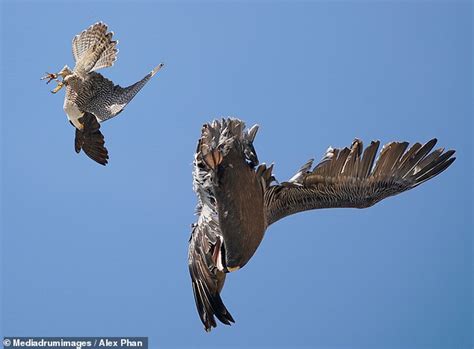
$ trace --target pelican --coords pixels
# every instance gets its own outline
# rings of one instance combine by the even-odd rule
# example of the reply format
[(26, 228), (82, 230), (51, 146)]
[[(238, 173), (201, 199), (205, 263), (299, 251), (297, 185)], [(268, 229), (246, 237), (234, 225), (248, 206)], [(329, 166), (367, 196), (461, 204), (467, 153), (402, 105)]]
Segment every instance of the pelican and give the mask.
[(313, 160), (308, 160), (289, 181), (278, 183), (272, 173), (273, 165), (260, 164), (253, 144), (259, 125), (246, 129), (244, 121), (229, 118), (214, 121), (203, 126), (193, 162), (193, 188), (198, 198), (197, 210), (198, 220), (192, 226), (192, 232), (189, 240), (188, 263), (197, 310), (206, 332), (217, 326), (215, 317), (224, 324), (229, 325), (235, 321), (220, 297), (227, 273), (235, 271), (245, 266), (255, 253), (264, 236), (266, 229), (272, 224), (289, 215), (308, 210), (327, 208), (367, 208), (386, 198), (414, 188), (444, 171), (455, 161), (454, 150), (446, 151), (442, 148), (431, 151), (438, 140), (433, 139), (424, 144), (415, 143), (408, 149), (408, 142), (392, 142), (383, 146), (377, 160), (376, 156), (380, 141), (372, 141), (364, 151), (362, 141), (355, 139), (349, 148), (338, 149), (330, 147), (320, 162), (313, 168)]

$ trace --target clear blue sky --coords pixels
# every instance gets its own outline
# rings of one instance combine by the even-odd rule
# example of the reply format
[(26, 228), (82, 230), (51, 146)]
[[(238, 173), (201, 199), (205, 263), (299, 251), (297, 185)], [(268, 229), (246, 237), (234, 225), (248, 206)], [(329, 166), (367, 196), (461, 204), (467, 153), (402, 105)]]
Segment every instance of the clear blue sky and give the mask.
[[(1, 29), (2, 305), (2, 335), (35, 336), (149, 336), (152, 347), (169, 348), (281, 347), (354, 348), (471, 348), (473, 344), (472, 235), (473, 108), (472, 3), (456, 1), (436, 2), (169, 2), (37, 3), (11, 1), (2, 3)], [(261, 125), (255, 144), (261, 162), (274, 162), (277, 179), (286, 180), (309, 158), (320, 158), (328, 146), (349, 146), (354, 138), (423, 142), (437, 136), (440, 146), (457, 149), (457, 160), (448, 171), (420, 187), (365, 210), (346, 209), (314, 211), (292, 216), (271, 227), (255, 256), (243, 270), (229, 275), (222, 296), (237, 323), (233, 327), (220, 326), (208, 335), (204, 332), (195, 308), (187, 266), (188, 239), (196, 202), (191, 175), (193, 154), (202, 123), (227, 114)], [(120, 116), (102, 125), (111, 161), (105, 168), (73, 150), (74, 131), (62, 110), (64, 91), (55, 96), (40, 78), (45, 71), (58, 71), (65, 64), (72, 66), (71, 38), (99, 19), (107, 23), (119, 41), (119, 60), (102, 74), (123, 85), (133, 83), (162, 61), (167, 66), (145, 87)]]

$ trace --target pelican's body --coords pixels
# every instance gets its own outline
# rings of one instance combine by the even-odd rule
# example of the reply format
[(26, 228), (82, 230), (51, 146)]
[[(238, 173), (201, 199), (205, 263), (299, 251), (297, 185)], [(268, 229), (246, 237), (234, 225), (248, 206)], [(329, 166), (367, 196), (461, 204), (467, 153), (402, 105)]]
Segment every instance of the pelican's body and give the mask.
[(225, 119), (204, 125), (195, 156), (193, 177), (195, 190), (198, 196), (198, 221), (193, 227), (189, 245), (188, 262), (197, 309), (207, 332), (216, 326), (215, 317), (225, 324), (235, 322), (219, 296), (225, 280), (226, 273), (237, 270), (246, 265), (260, 244), (268, 226), (288, 215), (311, 209), (345, 207), (364, 208), (369, 207), (385, 198), (413, 188), (443, 172), (454, 160), (452, 150), (445, 152), (443, 148), (431, 151), (436, 142), (435, 138), (424, 145), (416, 143), (409, 149), (407, 142), (392, 142), (383, 147), (379, 157), (375, 163), (379, 141), (373, 142), (363, 151), (362, 141), (355, 140), (350, 148), (338, 149), (329, 148), (321, 162), (312, 169), (312, 159), (303, 165), (291, 179), (280, 184), (276, 183), (272, 173), (273, 166), (259, 165), (253, 143), (258, 127), (254, 126), (246, 132), (244, 122), (236, 119)]

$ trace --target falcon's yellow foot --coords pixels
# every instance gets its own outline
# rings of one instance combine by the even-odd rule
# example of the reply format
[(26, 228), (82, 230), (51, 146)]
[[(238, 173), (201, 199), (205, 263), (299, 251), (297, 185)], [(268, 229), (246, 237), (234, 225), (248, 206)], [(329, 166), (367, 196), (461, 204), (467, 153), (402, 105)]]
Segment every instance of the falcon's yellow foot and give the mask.
[(54, 93), (56, 93), (64, 86), (64, 82), (59, 80), (58, 79), (59, 74), (51, 73), (45, 73), (47, 74), (40, 79), (43, 80), (47, 80), (45, 84), (49, 84), (52, 80), (54, 80), (59, 84), (50, 92)]
[(58, 92), (64, 85), (64, 83), (60, 81), (56, 80), (58, 83), (58, 85), (52, 90), (50, 91), (54, 94)]

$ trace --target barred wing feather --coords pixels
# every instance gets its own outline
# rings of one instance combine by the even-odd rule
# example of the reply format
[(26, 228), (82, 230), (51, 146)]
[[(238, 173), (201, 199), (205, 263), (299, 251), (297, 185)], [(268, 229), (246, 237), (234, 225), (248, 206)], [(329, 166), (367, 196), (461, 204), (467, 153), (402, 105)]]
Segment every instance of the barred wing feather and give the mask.
[(113, 32), (107, 32), (108, 26), (101, 22), (98, 22), (74, 37), (72, 43), (72, 51), (76, 64), (74, 71), (83, 77), (88, 73), (99, 69), (112, 66), (117, 58), (118, 49), (116, 47), (118, 41), (112, 40)]
[(369, 207), (387, 197), (392, 196), (413, 188), (441, 173), (452, 164), (455, 159), (453, 150), (446, 151), (442, 148), (432, 151), (437, 141), (433, 139), (423, 145), (416, 143), (407, 150), (408, 142), (392, 142), (384, 145), (376, 162), (375, 158), (380, 142), (375, 140), (363, 151), (363, 143), (356, 139), (350, 148), (337, 149), (329, 148), (321, 162), (311, 170), (312, 160), (305, 164), (290, 181), (270, 186), (265, 193), (265, 205), (268, 223), (271, 224), (284, 217), (302, 211), (323, 208), (348, 207), (359, 208)]

